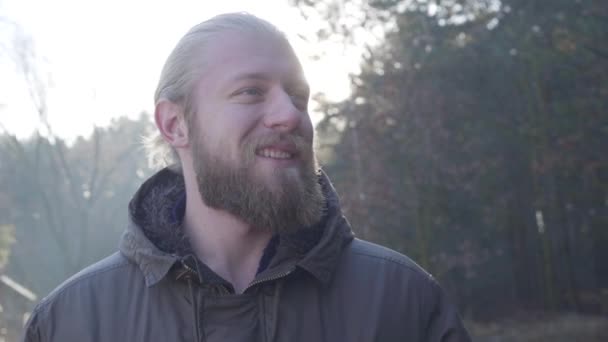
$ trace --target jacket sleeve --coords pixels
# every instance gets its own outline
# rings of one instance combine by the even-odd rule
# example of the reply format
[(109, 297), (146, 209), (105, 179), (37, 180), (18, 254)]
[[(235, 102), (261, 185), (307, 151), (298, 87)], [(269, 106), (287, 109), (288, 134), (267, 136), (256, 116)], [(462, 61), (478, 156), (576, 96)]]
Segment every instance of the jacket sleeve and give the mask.
[(47, 340), (42, 337), (42, 334), (40, 328), (40, 313), (35, 310), (29, 318), (26, 324), (21, 341), (24, 342), (42, 342)]
[(471, 338), (465, 328), (455, 306), (450, 302), (445, 293), (433, 279), (428, 289), (427, 296), (427, 315), (426, 337), (425, 342), (470, 342)]

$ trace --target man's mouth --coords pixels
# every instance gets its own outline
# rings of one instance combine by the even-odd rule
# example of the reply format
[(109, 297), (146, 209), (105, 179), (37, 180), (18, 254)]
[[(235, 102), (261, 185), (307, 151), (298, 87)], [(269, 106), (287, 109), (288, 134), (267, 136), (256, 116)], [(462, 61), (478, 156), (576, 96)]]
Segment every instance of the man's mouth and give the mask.
[(294, 156), (294, 154), (283, 150), (271, 148), (264, 148), (262, 149), (257, 151), (256, 154), (263, 157), (267, 158), (278, 159), (292, 159)]

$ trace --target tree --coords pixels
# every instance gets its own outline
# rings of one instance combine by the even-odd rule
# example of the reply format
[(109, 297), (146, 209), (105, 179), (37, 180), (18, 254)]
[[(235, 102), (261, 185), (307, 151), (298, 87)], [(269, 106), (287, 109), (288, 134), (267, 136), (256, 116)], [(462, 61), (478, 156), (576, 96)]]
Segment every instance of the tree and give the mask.
[(13, 63), (16, 73), (20, 75), (39, 120), (37, 132), (28, 140), (19, 140), (0, 124), (0, 194), (10, 201), (6, 216), (14, 229), (16, 241), (7, 271), (21, 282), (31, 287), (35, 292), (44, 294), (75, 272), (114, 250), (120, 233), (124, 230), (127, 215), (118, 215), (125, 210), (127, 201), (142, 178), (149, 173), (144, 154), (140, 148), (140, 141), (151, 125), (147, 115), (143, 113), (138, 120), (117, 119), (107, 128), (97, 128), (89, 138), (78, 138), (71, 146), (55, 134), (48, 120), (47, 85), (33, 41), (18, 26), (4, 20), (0, 24), (11, 27), (14, 36), (10, 44), (2, 47), (2, 51)]
[(325, 162), (342, 196), (344, 206), (359, 234), (405, 252), (434, 273), (457, 299), (477, 316), (486, 318), (520, 308), (549, 309), (598, 310), (599, 302), (585, 303), (585, 293), (596, 293), (607, 286), (605, 264), (607, 213), (604, 203), (608, 190), (605, 177), (608, 161), (603, 151), (608, 145), (606, 99), (608, 66), (601, 43), (608, 34), (607, 7), (602, 1), (466, 1), (359, 1), (363, 14), (359, 17), (348, 14), (347, 6), (338, 1), (313, 2), (296, 1), (307, 16), (317, 15), (332, 23), (319, 34), (319, 39), (346, 33), (345, 44), (357, 42), (358, 27), (382, 32), (380, 42), (369, 47), (358, 75), (353, 75), (352, 97), (341, 104), (322, 103), (322, 110), (328, 114), (318, 128)]
[[(15, 139), (4, 137), (13, 143), (0, 145), (0, 155), (5, 162), (0, 179), (5, 180), (7, 194), (13, 203), (12, 217), (16, 230), (16, 242), (8, 269), (13, 276), (32, 287), (37, 293), (46, 293), (69, 276), (89, 264), (115, 251), (120, 234), (124, 231), (127, 220), (126, 208), (129, 198), (135, 191), (142, 179), (150, 173), (145, 155), (141, 149), (140, 141), (152, 124), (145, 113), (138, 120), (118, 119), (108, 128), (97, 128), (90, 138), (79, 138), (69, 147), (59, 138), (52, 143), (47, 139), (36, 136), (27, 141), (15, 143)], [(57, 153), (58, 148), (62, 151), (62, 161)]]

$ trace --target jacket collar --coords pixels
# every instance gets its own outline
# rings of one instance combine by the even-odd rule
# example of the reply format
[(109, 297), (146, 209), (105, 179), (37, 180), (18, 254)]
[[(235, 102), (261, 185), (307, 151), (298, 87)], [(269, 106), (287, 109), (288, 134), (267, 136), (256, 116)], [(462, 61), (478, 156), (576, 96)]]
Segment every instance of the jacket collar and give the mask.
[[(144, 275), (147, 286), (152, 286), (164, 278), (178, 261), (193, 254), (186, 236), (183, 231), (180, 220), (175, 220), (176, 207), (183, 197), (185, 190), (182, 175), (166, 167), (144, 182), (129, 204), (129, 224), (120, 241), (119, 248), (124, 255), (138, 266)], [(319, 180), (326, 198), (326, 209), (322, 220), (314, 226), (289, 234), (279, 235), (279, 242), (265, 272), (269, 273), (284, 268), (286, 264), (293, 265), (306, 271), (323, 283), (329, 282), (335, 268), (344, 245), (353, 240), (353, 233), (348, 223), (342, 214), (337, 193), (325, 173), (321, 172)]]

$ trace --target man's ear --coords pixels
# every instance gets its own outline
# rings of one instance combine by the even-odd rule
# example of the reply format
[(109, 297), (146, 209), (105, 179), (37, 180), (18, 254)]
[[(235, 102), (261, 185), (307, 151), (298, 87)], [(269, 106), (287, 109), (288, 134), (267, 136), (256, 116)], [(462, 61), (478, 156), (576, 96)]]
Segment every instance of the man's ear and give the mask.
[(188, 129), (184, 115), (183, 106), (172, 102), (168, 100), (161, 100), (156, 104), (155, 111), (155, 123), (165, 141), (175, 148), (179, 148), (188, 147), (189, 142)]

